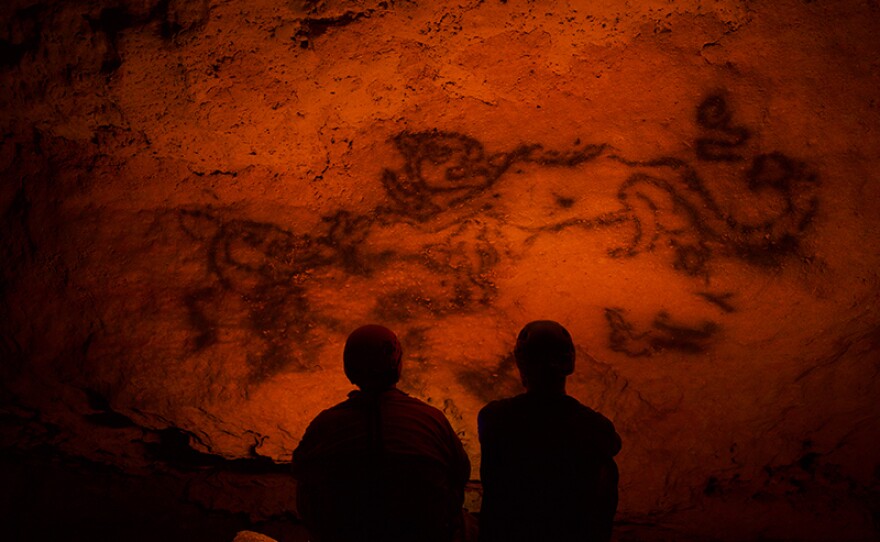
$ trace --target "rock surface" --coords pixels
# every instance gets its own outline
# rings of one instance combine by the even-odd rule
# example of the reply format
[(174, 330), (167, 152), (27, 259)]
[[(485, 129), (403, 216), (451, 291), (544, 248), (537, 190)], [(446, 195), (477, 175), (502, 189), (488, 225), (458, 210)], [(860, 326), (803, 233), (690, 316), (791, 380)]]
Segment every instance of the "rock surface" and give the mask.
[[(0, 392), (3, 448), (11, 466), (27, 457), (64, 458), (88, 473), (98, 465), (137, 479), (168, 480), (174, 498), (206, 510), (243, 514), (253, 523), (291, 517), (294, 488), (284, 465), (310, 419), (350, 390), (340, 370), (341, 347), (348, 330), (374, 320), (398, 331), (408, 359), (402, 389), (443, 409), (461, 435), (479, 473), (475, 414), (486, 401), (520, 391), (510, 352), (518, 328), (531, 319), (555, 318), (572, 330), (580, 361), (568, 391), (614, 420), (622, 437), (620, 539), (876, 540), (880, 523), (878, 262), (880, 225), (880, 8), (875, 0), (748, 2), (744, 1), (532, 2), (522, 0), (404, 1), (80, 0), (58, 3), (16, 0), (0, 6), (0, 172)], [(476, 482), (468, 506), (480, 507)]]
[(255, 532), (249, 531), (240, 531), (233, 540), (233, 542), (278, 542), (272, 538)]

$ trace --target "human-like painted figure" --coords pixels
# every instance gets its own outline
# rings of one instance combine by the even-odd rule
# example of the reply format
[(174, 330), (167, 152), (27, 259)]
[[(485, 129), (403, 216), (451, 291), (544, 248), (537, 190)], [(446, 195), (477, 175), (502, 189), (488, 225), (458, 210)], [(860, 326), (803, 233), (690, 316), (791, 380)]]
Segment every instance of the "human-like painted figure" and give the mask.
[(565, 393), (566, 378), (574, 371), (575, 351), (570, 334), (562, 325), (551, 321), (534, 321), (525, 326), (518, 336), (515, 351), (516, 362), (527, 393), (490, 403), (479, 412), (478, 423), (482, 453), (481, 474), (483, 489), (483, 499), (480, 517), (480, 542), (523, 542), (528, 541), (581, 542), (610, 540), (613, 519), (617, 506), (618, 471), (614, 458), (621, 448), (621, 441), (611, 421)]
[(449, 542), (460, 527), (465, 484), (470, 476), (470, 462), (457, 435), (441, 411), (395, 388), (400, 375), (402, 360), (401, 347), (394, 333), (383, 326), (369, 325), (356, 329), (347, 339), (343, 356), (345, 374), (359, 389), (350, 393), (348, 400), (322, 412), (311, 422), (293, 456), (293, 468), (297, 483), (298, 511), (309, 532), (311, 540), (319, 542)]

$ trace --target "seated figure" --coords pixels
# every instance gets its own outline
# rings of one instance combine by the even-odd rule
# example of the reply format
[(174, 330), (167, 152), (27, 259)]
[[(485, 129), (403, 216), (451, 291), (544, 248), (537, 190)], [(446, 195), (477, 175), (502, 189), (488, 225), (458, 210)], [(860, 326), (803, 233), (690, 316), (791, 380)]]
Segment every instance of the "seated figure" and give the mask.
[(293, 456), (293, 468), (297, 483), (298, 511), (309, 532), (311, 540), (319, 542), (449, 542), (460, 527), (465, 486), (470, 474), (470, 462), (457, 435), (441, 411), (395, 388), (401, 372), (402, 354), (400, 345), (395, 334), (383, 326), (369, 325), (357, 329), (348, 336), (343, 355), (344, 373), (359, 389), (351, 392), (348, 399), (322, 412), (311, 422)]
[(518, 337), (514, 353), (526, 394), (489, 403), (479, 412), (478, 425), (482, 453), (481, 470), (483, 499), (480, 517), (480, 542), (586, 542), (610, 540), (613, 519), (617, 506), (618, 470), (613, 458), (621, 449), (621, 441), (611, 421), (565, 393), (566, 377), (574, 371), (575, 351), (571, 337), (564, 327), (553, 321), (535, 321), (525, 326)]

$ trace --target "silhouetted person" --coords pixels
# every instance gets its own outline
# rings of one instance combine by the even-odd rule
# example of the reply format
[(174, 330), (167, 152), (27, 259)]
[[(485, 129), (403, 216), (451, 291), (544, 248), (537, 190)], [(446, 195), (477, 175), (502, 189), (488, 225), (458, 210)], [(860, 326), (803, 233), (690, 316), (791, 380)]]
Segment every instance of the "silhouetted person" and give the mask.
[(518, 396), (489, 403), (479, 413), (478, 424), (482, 453), (481, 471), (483, 498), (480, 516), (480, 542), (609, 541), (617, 502), (618, 471), (613, 458), (620, 450), (621, 442), (611, 421), (566, 394), (564, 381), (574, 371), (575, 351), (571, 337), (564, 327), (553, 321), (534, 321), (525, 326), (519, 334), (514, 353), (523, 384), (528, 392)]
[(293, 456), (293, 470), (298, 482), (298, 509), (313, 541), (322, 542), (435, 542), (449, 542), (461, 519), (464, 489), (470, 474), (470, 462), (457, 435), (441, 411), (398, 390), (395, 385), (400, 376), (402, 353), (397, 337), (388, 329), (376, 324), (357, 328), (347, 339), (343, 356), (345, 375), (361, 389), (349, 393), (349, 399), (321, 413), (311, 422)]

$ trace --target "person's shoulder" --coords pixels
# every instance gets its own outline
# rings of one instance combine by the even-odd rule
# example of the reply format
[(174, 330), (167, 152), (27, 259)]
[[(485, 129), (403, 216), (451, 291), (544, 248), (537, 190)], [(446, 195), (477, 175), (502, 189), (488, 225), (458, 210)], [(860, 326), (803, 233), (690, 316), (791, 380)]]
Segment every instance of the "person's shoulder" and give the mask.
[(586, 435), (592, 435), (600, 441), (604, 443), (605, 453), (611, 456), (617, 455), (621, 448), (621, 440), (612, 421), (604, 415), (581, 403), (574, 398), (570, 398), (569, 406), (577, 411), (578, 424), (582, 433)]
[(356, 400), (354, 392), (349, 394), (348, 398), (332, 406), (327, 408), (320, 412), (318, 416), (340, 411), (346, 410), (354, 407)]
[(338, 420), (351, 416), (354, 411), (359, 409), (359, 405), (363, 403), (362, 398), (358, 395), (357, 391), (349, 393), (348, 398), (338, 403), (319, 412), (313, 419), (310, 425), (317, 425), (337, 423)]
[(567, 401), (568, 407), (576, 411), (581, 418), (593, 424), (606, 427), (613, 430), (614, 426), (613, 422), (601, 413), (585, 405), (573, 397), (567, 395)]
[(349, 408), (348, 401), (344, 401), (321, 411), (313, 418), (309, 424), (309, 428), (320, 427), (336, 423), (340, 418), (345, 416), (346, 412)]
[(521, 394), (516, 396), (491, 401), (484, 406), (477, 415), (482, 418), (498, 416), (519, 408), (522, 404), (526, 394)]

